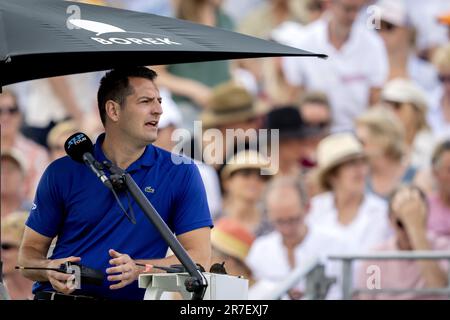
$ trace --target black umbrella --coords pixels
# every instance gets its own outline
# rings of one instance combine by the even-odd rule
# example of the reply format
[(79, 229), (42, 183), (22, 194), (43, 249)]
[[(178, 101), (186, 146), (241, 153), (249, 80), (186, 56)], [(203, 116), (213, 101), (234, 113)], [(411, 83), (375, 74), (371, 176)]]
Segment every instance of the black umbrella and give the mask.
[(275, 56), (304, 56), (327, 57), (322, 54), (317, 54), (285, 46), (272, 42), (216, 28), (209, 27), (172, 18), (106, 7), (56, 0), (0, 0), (0, 86), (22, 81), (69, 74), (105, 70), (117, 67), (131, 65), (154, 65), (229, 59)]

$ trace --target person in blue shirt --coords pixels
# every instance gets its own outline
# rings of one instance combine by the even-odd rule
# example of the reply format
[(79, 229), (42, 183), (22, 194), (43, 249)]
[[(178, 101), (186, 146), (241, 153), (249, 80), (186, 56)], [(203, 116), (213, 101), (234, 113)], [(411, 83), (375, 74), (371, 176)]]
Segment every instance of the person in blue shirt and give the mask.
[[(144, 289), (138, 288), (137, 279), (143, 268), (138, 264), (165, 266), (180, 263), (174, 255), (166, 257), (168, 246), (155, 228), (132, 199), (131, 204), (137, 223), (132, 224), (120, 207), (110, 190), (83, 164), (74, 161), (67, 156), (54, 161), (48, 166), (39, 183), (33, 207), (28, 218), (19, 256), (19, 265), (26, 267), (58, 268), (64, 261), (78, 262), (85, 266), (104, 271), (103, 286), (81, 284), (81, 289), (75, 291), (68, 283), (73, 280), (73, 275), (47, 270), (22, 270), (23, 275), (35, 281), (33, 289), (36, 298), (43, 292), (56, 292), (71, 296), (85, 296), (105, 299), (138, 300), (144, 298)], [(99, 113), (106, 131), (96, 140), (93, 155), (99, 161), (109, 160), (130, 174), (194, 261), (202, 265), (205, 269), (209, 268), (211, 251), (210, 240), (210, 231), (212, 224), (204, 187), (196, 165), (189, 159), (174, 159), (178, 156), (152, 145), (157, 137), (157, 123), (163, 111), (159, 91), (154, 82), (157, 73), (144, 67), (111, 70), (102, 78), (98, 94)], [(127, 209), (129, 201), (124, 193), (120, 193), (121, 202)], [(56, 237), (56, 244), (51, 256), (47, 258), (48, 249)]]

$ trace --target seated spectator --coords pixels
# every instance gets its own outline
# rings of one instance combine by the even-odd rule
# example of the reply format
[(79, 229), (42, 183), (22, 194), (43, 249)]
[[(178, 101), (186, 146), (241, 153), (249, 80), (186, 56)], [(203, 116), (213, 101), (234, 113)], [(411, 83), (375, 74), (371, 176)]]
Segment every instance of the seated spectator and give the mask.
[[(263, 280), (274, 282), (280, 282), (292, 271), (297, 268), (307, 268), (309, 263), (313, 263), (315, 259), (322, 259), (331, 253), (338, 253), (341, 249), (338, 239), (315, 228), (311, 228), (305, 224), (305, 218), (307, 213), (308, 201), (303, 187), (298, 180), (291, 177), (276, 177), (268, 187), (265, 200), (268, 216), (275, 230), (269, 234), (256, 239), (251, 248), (246, 261), (257, 281)], [(291, 299), (300, 299), (304, 293), (304, 281), (288, 292)], [(332, 266), (326, 261), (326, 271)]]
[(435, 140), (432, 133), (428, 128), (427, 119), (427, 101), (424, 92), (415, 84), (409, 80), (398, 78), (386, 83), (382, 91), (382, 100), (383, 104), (394, 112), (404, 127), (406, 143), (408, 148), (407, 153), (409, 155), (411, 165), (419, 169), (427, 168), (430, 164), (431, 154), (434, 148)]
[(433, 57), (433, 62), (436, 67), (438, 72), (439, 86), (431, 93), (430, 104), (430, 111), (428, 114), (428, 120), (434, 135), (439, 139), (446, 138), (450, 138), (450, 44), (449, 44), (438, 49), (437, 50)]
[(306, 91), (302, 96), (300, 100), (299, 106), (299, 110), (302, 118), (306, 124), (310, 126), (314, 126), (318, 127), (322, 129), (324, 135), (328, 134), (331, 126), (332, 120), (332, 114), (331, 109), (328, 98), (324, 93), (317, 91)]
[(264, 298), (270, 291), (276, 289), (277, 282), (268, 281), (264, 280), (256, 281), (255, 280), (250, 269), (247, 265), (245, 261), (251, 246), (255, 239), (254, 235), (249, 232), (239, 221), (234, 220), (224, 217), (216, 221), (214, 227), (211, 232), (212, 258), (212, 264), (217, 263), (223, 265), (228, 275), (241, 276), (249, 281), (248, 296), (248, 300), (259, 300)]
[(283, 57), (283, 71), (291, 88), (285, 93), (291, 97), (291, 102), (297, 102), (302, 90), (318, 90), (326, 93), (332, 107), (333, 115), (333, 130), (347, 130), (352, 128), (354, 118), (364, 112), (368, 106), (378, 101), (380, 90), (388, 76), (388, 61), (386, 51), (381, 38), (364, 24), (357, 21), (357, 17), (366, 1), (362, 0), (336, 0), (327, 2), (327, 9), (320, 19), (308, 25), (297, 35), (292, 35), (292, 39), (296, 39), (293, 46), (310, 51), (329, 55), (330, 59), (306, 59), (295, 57)]
[(376, 28), (384, 42), (388, 53), (390, 72), (388, 79), (403, 78), (408, 78), (415, 82), (424, 90), (429, 91), (435, 89), (438, 84), (436, 70), (431, 63), (422, 59), (417, 56), (415, 48), (415, 30), (412, 25), (408, 23), (408, 14), (405, 1), (401, 0), (394, 1), (390, 0), (378, 0), (376, 5), (381, 17), (378, 28)]
[(19, 210), (23, 210), (27, 211), (31, 209), (31, 204), (26, 197), (26, 187), (25, 183), (26, 165), (24, 158), (18, 150), (13, 149), (11, 150), (1, 152), (1, 200), (0, 198), (1, 205), (1, 216), (5, 217), (15, 211)]
[(17, 99), (13, 92), (5, 89), (1, 95), (0, 93), (0, 115), (1, 137), (1, 149), (4, 150), (16, 149), (22, 153), (26, 159), (30, 159), (26, 165), (25, 181), (24, 181), (26, 197), (31, 201), (34, 197), (35, 191), (40, 178), (48, 163), (48, 155), (46, 150), (41, 146), (23, 136), (20, 132), (20, 128), (22, 121), (22, 115), (19, 107), (17, 103)]
[(405, 156), (406, 148), (403, 128), (394, 115), (390, 111), (383, 108), (373, 108), (356, 119), (356, 132), (359, 139), (362, 144), (368, 159), (370, 171), (367, 182), (368, 191), (372, 192), (386, 200), (395, 188), (402, 183), (407, 184), (412, 182), (416, 174), (416, 169), (409, 164), (409, 159)]
[(450, 141), (448, 140), (438, 145), (434, 152), (432, 159), (432, 169), (436, 188), (435, 192), (428, 197), (429, 209), (428, 226), (428, 230), (431, 231), (440, 236), (450, 237)]
[(59, 123), (50, 130), (47, 139), (47, 144), (49, 148), (50, 154), (50, 161), (53, 161), (59, 158), (66, 156), (66, 152), (64, 148), (64, 145), (66, 141), (71, 135), (76, 133), (80, 131), (76, 122), (72, 120), (67, 120)]
[(2, 259), (4, 263), (3, 268), (3, 275), (6, 288), (12, 300), (19, 300), (32, 299), (32, 288), (33, 282), (23, 277), (19, 271), (15, 269), (18, 259), (19, 246), (20, 246), (25, 226), (25, 222), (28, 216), (27, 211), (15, 211), (2, 220), (1, 231), (1, 241)]
[(367, 157), (360, 142), (351, 133), (337, 133), (327, 137), (320, 142), (318, 149), (318, 168), (317, 177), (320, 185), (325, 192), (312, 198), (308, 222), (312, 228), (318, 228), (335, 235), (340, 239), (345, 251), (349, 253), (358, 253), (365, 252), (376, 244), (386, 239), (389, 234), (389, 229), (386, 203), (381, 199), (366, 191), (366, 184), (368, 173)]
[[(389, 218), (394, 231), (393, 237), (376, 247), (374, 252), (381, 252), (402, 250), (406, 251), (421, 250), (450, 250), (450, 244), (448, 239), (440, 238), (427, 232), (426, 225), (428, 210), (425, 196), (421, 190), (416, 187), (407, 186), (398, 188), (393, 194), (389, 202)], [(377, 267), (379, 277), (378, 282), (380, 289), (407, 289), (440, 288), (447, 286), (447, 272), (448, 266), (438, 260), (376, 260), (374, 261), (363, 261), (358, 270), (357, 288), (368, 288), (369, 281), (368, 277), (373, 277), (378, 275), (368, 272), (369, 268)], [(394, 295), (386, 293), (379, 293), (375, 294), (359, 294), (358, 299), (433, 299), (446, 298), (445, 296), (415, 295), (408, 293)]]
[(211, 231), (212, 256), (211, 265), (216, 263), (223, 264), (227, 274), (235, 276), (242, 276), (249, 281), (250, 288), (254, 284), (254, 280), (252, 276), (251, 271), (246, 264), (245, 261), (251, 246), (255, 238), (255, 236), (246, 229), (239, 221), (225, 217), (223, 217), (216, 221), (214, 227)]
[(313, 165), (311, 163), (315, 157), (316, 148), (320, 140), (323, 136), (323, 132), (320, 127), (307, 125), (301, 116), (296, 106), (281, 106), (269, 112), (266, 118), (265, 128), (270, 130), (275, 129), (279, 129), (279, 148), (278, 153), (279, 171), (278, 175), (283, 175), (300, 176), (305, 169)]
[[(242, 86), (232, 82), (228, 82), (214, 88), (211, 97), (208, 102), (208, 108), (201, 113), (200, 118), (202, 122), (203, 130), (214, 129), (219, 130), (222, 140), (222, 150), (211, 150), (211, 136), (206, 134), (201, 137), (194, 137), (201, 142), (203, 147), (203, 155), (194, 155), (196, 160), (203, 156), (203, 161), (213, 166), (219, 171), (226, 159), (237, 151), (235, 147), (246, 142), (250, 136), (246, 136), (246, 131), (250, 129), (259, 129), (262, 123), (261, 119), (266, 112), (266, 107), (260, 103)], [(232, 134), (228, 139), (227, 130), (233, 129)], [(218, 147), (217, 141), (214, 141), (216, 146)]]
[(268, 160), (261, 154), (254, 150), (243, 150), (238, 153), (226, 163), (221, 173), (222, 184), (224, 189), (223, 216), (233, 220), (239, 221), (248, 231), (257, 236), (266, 233), (270, 228), (266, 217), (263, 213), (261, 205), (262, 197), (266, 185), (266, 181), (273, 176), (265, 174), (262, 170), (268, 166)]

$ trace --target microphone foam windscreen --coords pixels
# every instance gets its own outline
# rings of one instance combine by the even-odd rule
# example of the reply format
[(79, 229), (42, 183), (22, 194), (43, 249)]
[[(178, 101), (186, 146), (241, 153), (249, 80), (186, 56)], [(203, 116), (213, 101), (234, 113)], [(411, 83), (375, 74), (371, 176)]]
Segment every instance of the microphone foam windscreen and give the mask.
[(69, 157), (75, 161), (83, 163), (83, 156), (86, 152), (93, 153), (93, 146), (92, 142), (86, 134), (79, 132), (69, 137), (64, 144), (64, 148)]

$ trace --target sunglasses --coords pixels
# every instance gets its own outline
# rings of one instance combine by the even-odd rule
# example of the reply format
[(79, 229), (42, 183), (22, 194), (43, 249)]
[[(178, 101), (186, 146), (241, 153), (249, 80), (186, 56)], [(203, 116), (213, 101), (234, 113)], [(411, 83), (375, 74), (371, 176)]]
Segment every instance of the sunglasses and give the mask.
[(18, 249), (19, 246), (15, 244), (9, 243), (1, 243), (1, 250), (7, 251), (13, 249)]
[(19, 109), (18, 106), (11, 106), (13, 107), (0, 108), (0, 115), (7, 114), (13, 115), (19, 113)]
[(393, 108), (393, 109), (398, 111), (399, 110), (402, 108), (403, 104), (403, 103), (395, 101), (384, 100), (383, 102), (388, 105), (388, 106)]
[(380, 24), (380, 28), (376, 30), (380, 32), (384, 31), (389, 32), (390, 32), (394, 31), (397, 27), (397, 26), (393, 24), (386, 21), (381, 21)]
[(299, 216), (288, 217), (290, 218), (276, 219), (274, 219), (273, 222), (274, 224), (279, 226), (286, 225), (294, 225), (300, 222), (302, 219), (301, 215), (297, 215)]
[(441, 74), (438, 77), (438, 78), (441, 83), (450, 82), (450, 73), (449, 75), (445, 75)]

